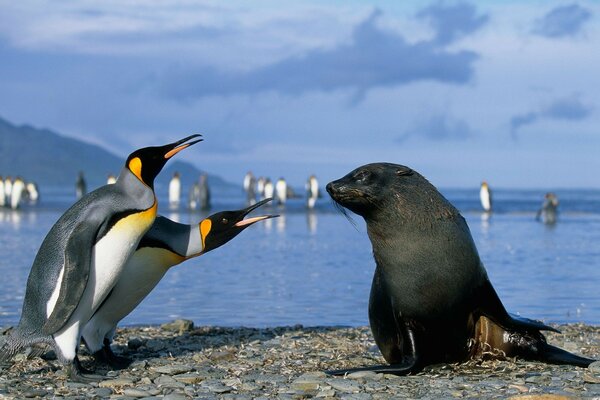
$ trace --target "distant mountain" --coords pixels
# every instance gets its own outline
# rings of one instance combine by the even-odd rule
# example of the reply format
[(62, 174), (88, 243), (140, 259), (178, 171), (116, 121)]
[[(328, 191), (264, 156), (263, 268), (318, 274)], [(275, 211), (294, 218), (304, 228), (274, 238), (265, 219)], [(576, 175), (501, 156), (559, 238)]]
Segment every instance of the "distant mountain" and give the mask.
[[(0, 117), (0, 176), (20, 176), (29, 181), (36, 181), (40, 187), (49, 186), (74, 186), (79, 171), (83, 171), (89, 190), (105, 184), (109, 172), (117, 176), (124, 164), (125, 159), (116, 155), (99, 146), (61, 135), (48, 129), (38, 129), (28, 125), (16, 126)], [(172, 160), (167, 165), (156, 180), (156, 187), (162, 189), (166, 187), (175, 170), (180, 173), (183, 185), (189, 187), (199, 176), (202, 172), (190, 163)], [(237, 186), (224, 180), (220, 177), (208, 173), (208, 180), (211, 187), (232, 188)]]

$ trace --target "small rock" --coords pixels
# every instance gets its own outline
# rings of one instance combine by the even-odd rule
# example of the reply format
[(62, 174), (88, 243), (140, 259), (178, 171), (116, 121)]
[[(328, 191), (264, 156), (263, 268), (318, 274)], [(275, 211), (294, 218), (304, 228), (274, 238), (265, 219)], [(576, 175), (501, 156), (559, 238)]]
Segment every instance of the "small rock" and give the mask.
[(583, 378), (584, 382), (589, 383), (596, 384), (600, 383), (600, 376), (593, 375), (590, 373), (586, 372), (585, 374), (584, 372)]
[(30, 389), (23, 393), (23, 396), (27, 398), (42, 397), (46, 396), (49, 393), (45, 390), (41, 389)]
[(188, 398), (189, 397), (185, 395), (180, 393), (172, 393), (165, 395), (163, 398), (163, 400), (187, 400)]
[(600, 375), (600, 361), (594, 361), (588, 366), (588, 370), (591, 374), (596, 375)]
[(132, 350), (136, 350), (140, 348), (140, 347), (144, 345), (144, 341), (141, 338), (137, 337), (133, 337), (129, 338), (127, 343), (127, 347)]
[(126, 396), (130, 397), (141, 398), (151, 396), (149, 395), (151, 394), (146, 391), (133, 388), (128, 388), (124, 390), (123, 391), (123, 395)]
[(319, 388), (319, 387), (325, 383), (324, 378), (327, 376), (321, 372), (310, 372), (302, 375), (293, 381), (291, 385), (292, 389), (297, 391), (308, 392), (316, 392)]
[(194, 325), (193, 321), (184, 319), (179, 319), (169, 323), (163, 324), (162, 323), (161, 328), (168, 331), (172, 331), (177, 332), (180, 334), (184, 332), (192, 331), (194, 329)]
[(95, 395), (101, 398), (103, 398), (111, 396), (113, 392), (110, 388), (98, 388), (93, 391), (93, 392)]
[(221, 394), (230, 392), (232, 389), (231, 387), (223, 385), (222, 383), (212, 383), (206, 386), (211, 392)]
[(149, 350), (156, 352), (163, 350), (168, 346), (163, 342), (165, 341), (155, 339), (151, 339), (146, 342), (146, 348)]
[(177, 383), (177, 382), (173, 377), (166, 375), (162, 375), (160, 376), (154, 380), (154, 384), (162, 386), (169, 385)]
[(358, 380), (356, 379), (363, 379), (378, 380), (376, 379), (383, 377), (379, 374), (373, 371), (357, 371), (346, 375), (346, 378)]
[(329, 397), (333, 397), (335, 396), (335, 392), (333, 389), (329, 388), (318, 392), (316, 396), (314, 396), (318, 398)]
[(190, 366), (184, 365), (166, 365), (162, 366), (150, 367), (151, 370), (158, 373), (162, 374), (171, 375), (175, 375), (185, 373), (192, 371), (193, 371), (194, 368)]
[(178, 382), (184, 383), (187, 384), (193, 384), (201, 382), (204, 378), (204, 377), (196, 373), (186, 373), (182, 374), (174, 375), (173, 378)]
[(91, 387), (90, 385), (86, 383), (74, 382), (65, 382), (64, 386), (70, 389), (71, 390), (81, 389), (85, 388), (89, 388)]
[(360, 390), (360, 385), (354, 381), (345, 379), (338, 378), (336, 379), (329, 379), (325, 382), (336, 390), (345, 393), (358, 393)]
[(125, 386), (133, 385), (133, 381), (132, 379), (124, 378), (116, 378), (118, 379), (106, 380), (102, 381), (97, 384), (101, 388), (111, 388)]

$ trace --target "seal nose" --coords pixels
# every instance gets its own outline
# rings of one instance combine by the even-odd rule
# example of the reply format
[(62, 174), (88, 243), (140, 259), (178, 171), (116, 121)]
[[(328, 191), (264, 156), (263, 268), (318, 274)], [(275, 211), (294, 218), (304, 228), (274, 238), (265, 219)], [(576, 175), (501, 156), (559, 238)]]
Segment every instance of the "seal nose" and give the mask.
[(332, 196), (336, 189), (334, 182), (329, 182), (326, 186), (326, 191)]

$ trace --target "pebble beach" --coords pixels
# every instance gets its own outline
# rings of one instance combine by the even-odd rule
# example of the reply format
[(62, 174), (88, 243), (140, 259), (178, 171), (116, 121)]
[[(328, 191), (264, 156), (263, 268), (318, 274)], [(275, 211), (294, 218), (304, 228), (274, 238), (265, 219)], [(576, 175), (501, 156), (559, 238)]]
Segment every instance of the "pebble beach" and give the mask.
[[(330, 377), (323, 370), (371, 365), (384, 363), (368, 327), (311, 327), (241, 328), (195, 327), (189, 320), (177, 320), (160, 326), (126, 327), (118, 330), (113, 347), (116, 354), (131, 357), (135, 361), (126, 369), (115, 372), (95, 363), (82, 346), (80, 358), (84, 367), (95, 369), (98, 374), (107, 375), (105, 380), (90, 384), (74, 383), (66, 380), (61, 367), (50, 350), (41, 357), (28, 357), (27, 351), (16, 356), (13, 362), (0, 366), (0, 398), (109, 399), (302, 399), (306, 398), (363, 399), (419, 398), (428, 399), (453, 398), (573, 399), (582, 398), (600, 398), (600, 362), (593, 363), (589, 368), (551, 365), (512, 359), (502, 360), (479, 360), (461, 364), (447, 364), (433, 366), (418, 374), (410, 376), (399, 376), (361, 372), (342, 377)], [(567, 350), (593, 358), (600, 358), (600, 327), (579, 324), (554, 325), (563, 334), (547, 333), (548, 341)]]

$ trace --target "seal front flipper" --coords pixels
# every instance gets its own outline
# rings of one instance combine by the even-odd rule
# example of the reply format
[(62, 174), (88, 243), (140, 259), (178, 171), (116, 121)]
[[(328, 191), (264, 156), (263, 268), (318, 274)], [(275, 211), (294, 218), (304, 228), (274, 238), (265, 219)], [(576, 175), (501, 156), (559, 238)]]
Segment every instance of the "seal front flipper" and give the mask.
[(94, 222), (87, 219), (83, 219), (72, 231), (65, 248), (64, 261), (64, 268), (61, 281), (59, 294), (53, 309), (42, 329), (42, 333), (50, 335), (55, 334), (64, 326), (78, 306), (87, 285), (90, 272), (93, 246), (97, 236), (98, 228), (95, 229), (89, 224)]
[(406, 375), (412, 372), (417, 372), (421, 369), (418, 365), (417, 360), (417, 350), (414, 331), (409, 326), (405, 326), (404, 329), (405, 336), (403, 345), (405, 354), (402, 355), (400, 359), (395, 361), (389, 365), (378, 365), (367, 367), (363, 367), (347, 369), (324, 371), (330, 375), (341, 376), (356, 372), (369, 371), (379, 373), (384, 373), (398, 375)]

